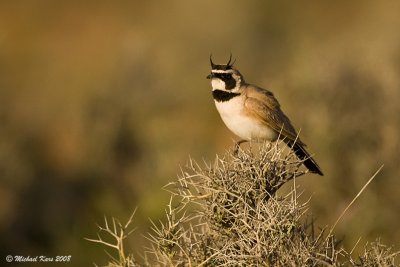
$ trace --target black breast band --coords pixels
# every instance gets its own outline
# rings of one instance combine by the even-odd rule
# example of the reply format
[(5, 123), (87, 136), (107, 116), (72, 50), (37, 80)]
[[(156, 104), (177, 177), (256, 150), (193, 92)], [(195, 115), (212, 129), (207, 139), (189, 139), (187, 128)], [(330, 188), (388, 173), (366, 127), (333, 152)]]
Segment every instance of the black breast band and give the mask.
[(224, 102), (229, 100), (233, 98), (234, 97), (241, 95), (238, 93), (229, 92), (221, 90), (214, 90), (212, 91), (213, 97), (217, 102)]

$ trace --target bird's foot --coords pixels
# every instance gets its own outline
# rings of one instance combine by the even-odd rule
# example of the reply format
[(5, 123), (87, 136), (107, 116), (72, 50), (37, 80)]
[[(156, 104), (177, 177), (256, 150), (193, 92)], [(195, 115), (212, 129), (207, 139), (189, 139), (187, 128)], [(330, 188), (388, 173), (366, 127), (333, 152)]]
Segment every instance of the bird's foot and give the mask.
[(240, 147), (240, 143), (241, 144), (249, 141), (246, 140), (239, 140), (241, 141), (237, 141), (234, 146), (233, 154), (236, 158), (237, 157), (239, 152)]

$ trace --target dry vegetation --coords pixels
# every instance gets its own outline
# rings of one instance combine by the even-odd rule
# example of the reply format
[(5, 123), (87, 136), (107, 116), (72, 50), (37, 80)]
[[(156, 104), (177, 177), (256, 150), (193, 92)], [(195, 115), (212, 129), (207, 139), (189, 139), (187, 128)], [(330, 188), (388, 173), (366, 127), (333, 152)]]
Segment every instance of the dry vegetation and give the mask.
[[(363, 254), (359, 256), (341, 246), (340, 242), (335, 236), (316, 226), (308, 209), (308, 203), (299, 201), (298, 190), (293, 182), (293, 189), (287, 194), (281, 195), (276, 191), (285, 183), (296, 179), (306, 173), (300, 170), (301, 162), (292, 158), (292, 153), (286, 153), (276, 144), (266, 143), (260, 149), (240, 150), (238, 154), (230, 154), (222, 158), (217, 157), (214, 163), (201, 166), (192, 160), (177, 181), (166, 186), (171, 195), (171, 200), (166, 209), (166, 218), (159, 222), (152, 222), (152, 231), (145, 236), (151, 244), (142, 252), (143, 264), (136, 263), (132, 255), (124, 250), (122, 244), (127, 237), (128, 227), (132, 222), (132, 216), (124, 227), (113, 218), (111, 227), (105, 219), (105, 226), (100, 226), (98, 239), (88, 239), (114, 249), (113, 253), (118, 254), (106, 266), (282, 266), (395, 266), (395, 260), (400, 252), (393, 252), (391, 247), (386, 247), (378, 241), (367, 245)], [(108, 242), (104, 241), (103, 234), (111, 235), (113, 240)]]

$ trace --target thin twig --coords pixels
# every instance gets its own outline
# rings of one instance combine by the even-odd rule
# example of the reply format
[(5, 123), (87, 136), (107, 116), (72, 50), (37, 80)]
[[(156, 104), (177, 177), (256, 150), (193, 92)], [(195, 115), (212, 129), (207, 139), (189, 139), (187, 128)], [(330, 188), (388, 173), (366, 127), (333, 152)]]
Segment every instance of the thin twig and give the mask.
[(329, 233), (327, 236), (328, 239), (331, 235), (333, 231), (339, 222), (341, 220), (348, 210), (358, 198), (372, 181), (377, 175), (381, 170), (383, 168), (384, 164), (382, 164), (379, 168), (374, 174), (367, 182), (353, 199), (343, 211), (339, 217), (331, 228)]

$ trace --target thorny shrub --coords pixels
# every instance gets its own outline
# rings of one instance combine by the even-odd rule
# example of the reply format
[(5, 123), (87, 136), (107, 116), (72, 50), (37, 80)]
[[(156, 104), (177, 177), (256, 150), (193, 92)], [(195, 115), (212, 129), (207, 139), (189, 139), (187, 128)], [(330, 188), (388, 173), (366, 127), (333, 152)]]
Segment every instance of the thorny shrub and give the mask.
[[(333, 234), (325, 234), (324, 229), (316, 231), (308, 213), (308, 202), (302, 203), (295, 185), (288, 194), (278, 195), (277, 191), (282, 185), (303, 175), (308, 171), (302, 171), (302, 162), (284, 149), (277, 143), (267, 143), (260, 145), (251, 144), (249, 149), (238, 148), (221, 158), (217, 156), (213, 164), (200, 165), (193, 160), (189, 161), (188, 167), (184, 169), (176, 182), (168, 184), (166, 188), (172, 195), (166, 210), (166, 218), (164, 222), (152, 223), (152, 232), (145, 235), (151, 243), (143, 254), (143, 266), (357, 266), (395, 266), (395, 259), (400, 252), (392, 252), (392, 248), (382, 245), (379, 241), (366, 245), (364, 254), (355, 259), (351, 253), (342, 248)], [(124, 233), (129, 224), (118, 228), (109, 229), (106, 219), (106, 228), (98, 227), (103, 231), (114, 236), (115, 244), (103, 241), (101, 234), (94, 241), (116, 249), (121, 260), (119, 265), (118, 258), (110, 262), (107, 266), (141, 266), (130, 255), (126, 256), (120, 245), (126, 237)]]

